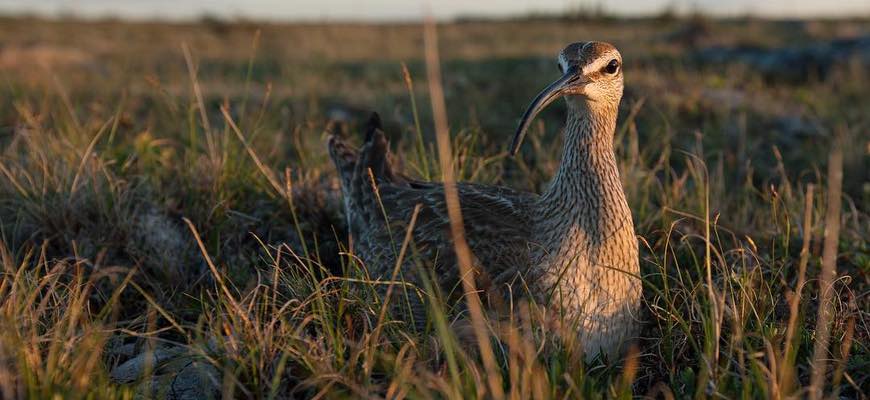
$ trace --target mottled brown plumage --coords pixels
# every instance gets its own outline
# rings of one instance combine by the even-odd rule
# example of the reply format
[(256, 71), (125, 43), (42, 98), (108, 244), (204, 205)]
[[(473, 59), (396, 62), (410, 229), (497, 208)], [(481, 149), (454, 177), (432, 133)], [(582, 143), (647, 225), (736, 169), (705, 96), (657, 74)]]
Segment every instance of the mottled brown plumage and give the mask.
[[(590, 357), (603, 352), (615, 356), (636, 331), (635, 315), (641, 295), (637, 245), (631, 216), (619, 178), (612, 142), (623, 85), (621, 56), (613, 46), (599, 42), (572, 43), (559, 53), (559, 66), (564, 75), (536, 98), (523, 118), (513, 144), (516, 151), (532, 118), (556, 98), (567, 97), (568, 110), (563, 157), (558, 170), (545, 192), (539, 195), (501, 187), (462, 183), (457, 184), (468, 243), (490, 296), (504, 296), (509, 292), (505, 286), (521, 276), (538, 304), (546, 304), (553, 315), (564, 315)], [(365, 143), (357, 152), (335, 137), (330, 137), (329, 151), (339, 171), (354, 252), (364, 261), (373, 279), (389, 279), (405, 230), (417, 203), (421, 208), (412, 234), (419, 260), (424, 260), (424, 268), (434, 268), (438, 282), (446, 292), (461, 289), (441, 183), (413, 181), (393, 171), (387, 143), (376, 115), (370, 122)], [(409, 256), (400, 269), (405, 281), (418, 282), (418, 264)], [(422, 317), (421, 302), (410, 305), (414, 317)]]

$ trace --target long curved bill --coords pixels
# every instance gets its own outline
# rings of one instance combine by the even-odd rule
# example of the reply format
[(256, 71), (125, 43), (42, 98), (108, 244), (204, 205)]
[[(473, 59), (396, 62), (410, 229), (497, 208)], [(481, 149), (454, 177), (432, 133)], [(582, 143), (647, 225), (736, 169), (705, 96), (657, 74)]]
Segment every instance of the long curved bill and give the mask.
[(564, 95), (568, 89), (577, 88), (584, 84), (576, 67), (569, 67), (565, 74), (542, 91), (536, 97), (532, 102), (523, 115), (512, 142), (511, 149), (511, 156), (516, 155), (528, 128), (536, 116), (544, 109), (555, 100)]

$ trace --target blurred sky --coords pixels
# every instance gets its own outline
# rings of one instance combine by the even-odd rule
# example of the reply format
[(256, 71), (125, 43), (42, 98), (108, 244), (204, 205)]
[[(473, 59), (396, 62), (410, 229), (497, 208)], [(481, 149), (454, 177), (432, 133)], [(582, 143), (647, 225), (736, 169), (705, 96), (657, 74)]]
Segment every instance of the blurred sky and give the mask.
[(578, 0), (374, 0), (367, 1), (353, 0), (0, 0), (0, 14), (36, 14), (52, 16), (74, 15), (82, 17), (105, 17), (110, 16), (137, 19), (190, 19), (207, 15), (232, 18), (239, 16), (258, 19), (281, 20), (417, 20), (429, 9), (436, 17), (447, 19), (459, 16), (493, 16), (520, 15), (532, 12), (559, 12), (602, 7), (607, 12), (622, 15), (645, 15), (658, 13), (669, 6), (683, 12), (697, 10), (714, 15), (751, 15), (771, 17), (846, 16), (870, 16), (870, 0), (649, 0), (582, 1)]

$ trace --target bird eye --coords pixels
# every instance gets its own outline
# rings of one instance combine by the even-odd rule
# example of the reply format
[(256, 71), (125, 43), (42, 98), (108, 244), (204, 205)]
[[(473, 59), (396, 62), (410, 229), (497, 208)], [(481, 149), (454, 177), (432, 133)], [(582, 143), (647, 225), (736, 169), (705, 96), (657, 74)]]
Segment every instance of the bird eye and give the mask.
[(614, 74), (618, 72), (620, 66), (618, 61), (619, 60), (613, 59), (605, 66), (604, 71), (609, 74)]
[(563, 68), (561, 63), (557, 63), (557, 67), (560, 73), (564, 73)]

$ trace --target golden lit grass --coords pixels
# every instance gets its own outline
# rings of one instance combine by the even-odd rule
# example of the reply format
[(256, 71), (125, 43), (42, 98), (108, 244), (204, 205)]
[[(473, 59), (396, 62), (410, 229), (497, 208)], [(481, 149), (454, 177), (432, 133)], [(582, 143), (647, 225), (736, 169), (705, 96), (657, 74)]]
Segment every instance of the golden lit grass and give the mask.
[[(0, 158), (0, 398), (131, 398), (154, 375), (171, 375), (173, 361), (149, 364), (135, 381), (123, 384), (109, 378), (115, 367), (131, 358), (117, 350), (128, 345), (145, 354), (172, 347), (182, 361), (214, 365), (216, 391), (232, 398), (629, 398), (633, 396), (777, 398), (806, 397), (817, 387), (826, 396), (860, 397), (868, 384), (867, 271), (867, 209), (855, 187), (854, 148), (842, 148), (843, 167), (827, 162), (830, 141), (824, 137), (808, 145), (768, 142), (767, 109), (740, 109), (662, 93), (661, 83), (679, 86), (731, 85), (714, 72), (640, 68), (632, 73), (616, 140), (622, 175), (641, 241), (644, 288), (643, 334), (627, 358), (586, 365), (576, 348), (536, 319), (518, 293), (506, 320), (489, 320), (483, 309), (472, 314), (470, 330), (465, 309), (447, 301), (446, 287), (409, 288), (398, 276), (376, 282), (347, 248), (332, 172), (323, 147), (327, 108), (313, 93), (308, 106), (268, 90), (257, 96), (259, 57), (277, 40), (268, 26), (261, 34), (262, 43), (251, 49), (256, 35), (230, 29), (231, 40), (224, 44), (196, 28), (138, 26), (125, 34), (180, 37), (183, 29), (202, 40), (171, 49), (134, 42), (152, 52), (171, 52), (172, 67), (153, 71), (153, 87), (137, 93), (118, 93), (143, 82), (140, 74), (101, 82), (38, 71), (37, 78), (48, 82), (42, 89), (12, 82), (7, 103), (0, 103), (4, 150)], [(449, 66), (481, 41), (469, 40), (464, 50), (448, 50), (443, 64), (430, 57), (427, 96), (420, 95), (413, 64), (403, 71), (397, 62), (383, 72), (393, 89), (381, 103), (402, 105), (386, 123), (407, 170), (423, 175), (539, 189), (558, 163), (559, 140), (552, 127), (559, 119), (545, 117), (530, 138), (528, 152), (515, 161), (504, 157), (505, 139), (455, 107), (485, 111), (488, 104), (525, 101), (524, 86), (511, 86), (515, 97), (480, 97), (485, 104), (471, 104), (455, 94), (464, 79), (474, 80), (475, 63)], [(742, 72), (765, 96), (807, 106), (822, 135), (837, 128), (854, 141), (866, 140), (867, 117), (847, 101), (867, 78), (854, 80), (853, 92), (834, 91), (842, 76), (794, 87), (761, 84)], [(430, 308), (425, 331), (415, 331), (376, 296), (379, 284), (396, 291), (420, 290)], [(215, 68), (222, 60), (242, 66), (227, 84), (243, 88), (244, 96), (212, 96)], [(456, 32), (476, 32), (494, 43), (499, 31), (516, 25), (451, 26), (439, 31), (441, 44), (456, 43)], [(511, 69), (488, 64), (486, 80), (508, 85), (519, 79)], [(394, 247), (405, 257), (414, 257), (413, 242), (406, 232), (394, 232)], [(819, 173), (822, 164), (843, 176), (842, 195), (833, 180)], [(310, 87), (322, 86), (328, 75), (312, 71)], [(820, 284), (833, 286), (820, 304)], [(557, 42), (577, 33), (571, 30), (553, 36)], [(351, 124), (332, 127), (356, 135)], [(535, 53), (539, 50), (519, 46), (510, 51)], [(328, 27), (309, 28), (315, 38)], [(523, 29), (551, 32), (532, 23)], [(392, 28), (419, 34), (419, 27)], [(839, 241), (830, 230), (839, 222)]]

